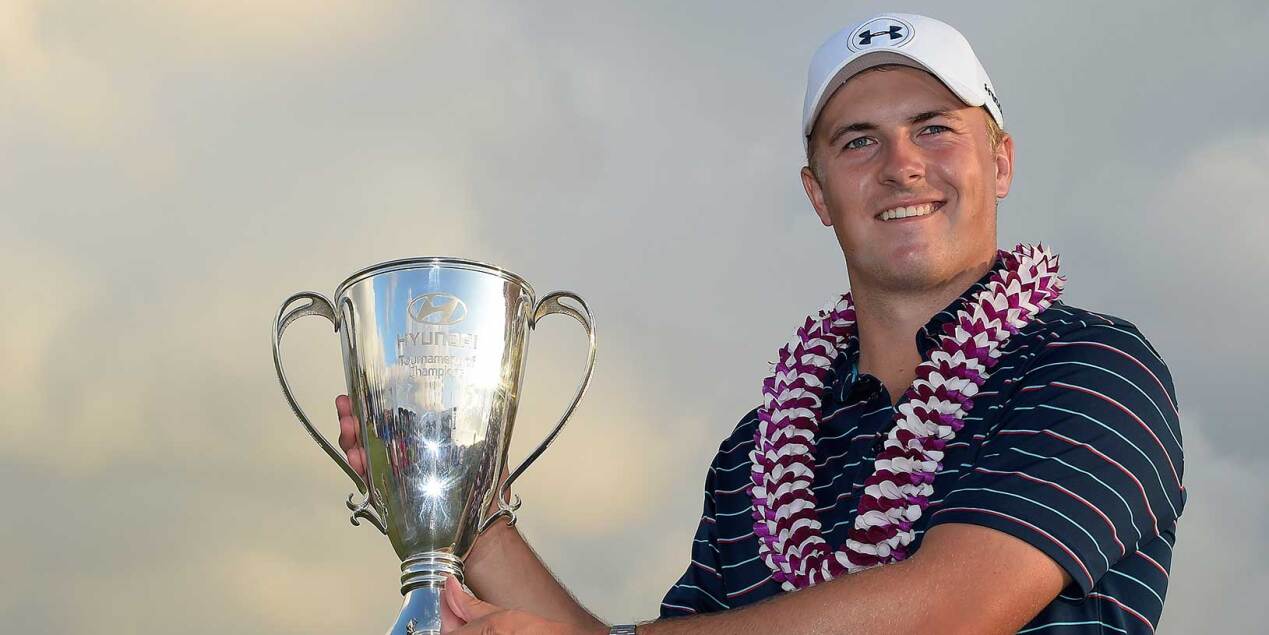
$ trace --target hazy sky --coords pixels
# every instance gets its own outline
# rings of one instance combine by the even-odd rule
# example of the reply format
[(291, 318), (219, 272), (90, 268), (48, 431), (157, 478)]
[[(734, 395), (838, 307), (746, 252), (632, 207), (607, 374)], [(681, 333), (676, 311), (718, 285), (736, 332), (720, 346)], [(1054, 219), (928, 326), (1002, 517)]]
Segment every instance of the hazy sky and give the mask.
[[(545, 3), (302, 1), (93, 2), (2, 0), (0, 14), (0, 483), (6, 509), (0, 522), (0, 622), (14, 633), (381, 633), (399, 609), (398, 564), (386, 540), (370, 529), (349, 527), (342, 502), (351, 485), (303, 433), (276, 388), (267, 335), (276, 306), (294, 290), (331, 291), (348, 273), (374, 262), (406, 256), (456, 255), (498, 263), (527, 277), (540, 291), (565, 287), (586, 296), (597, 316), (600, 351), (592, 390), (559, 441), (520, 482), (522, 530), (582, 601), (610, 621), (649, 617), (686, 564), (708, 461), (739, 417), (756, 404), (766, 364), (800, 318), (846, 288), (845, 266), (832, 234), (818, 224), (801, 190), (799, 124), (806, 65), (818, 43), (840, 28), (884, 8), (926, 13), (955, 25), (969, 38), (992, 77), (1018, 148), (1014, 189), (1000, 209), (1001, 245), (1042, 240), (1061, 254), (1069, 302), (1136, 322), (1171, 365), (1182, 409), (1188, 491), (1161, 633), (1249, 632), (1266, 617), (1262, 591), (1269, 586), (1269, 432), (1258, 399), (1269, 382), (1261, 320), (1268, 309), (1269, 82), (1269, 6), (1262, 2), (1012, 3)], [(561, 318), (534, 335), (513, 456), (531, 449), (566, 403), (584, 359), (583, 337)], [(337, 341), (320, 320), (293, 326), (285, 347), (300, 397), (332, 435), (337, 429), (331, 399), (344, 388)]]

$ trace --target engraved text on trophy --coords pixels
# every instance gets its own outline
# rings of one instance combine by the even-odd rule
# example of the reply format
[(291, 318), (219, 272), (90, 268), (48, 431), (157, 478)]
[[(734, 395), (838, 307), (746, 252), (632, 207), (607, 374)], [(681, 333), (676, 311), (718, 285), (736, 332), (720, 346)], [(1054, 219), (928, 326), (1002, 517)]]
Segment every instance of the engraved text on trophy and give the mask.
[(474, 333), (455, 331), (445, 328), (459, 323), (466, 319), (468, 312), (466, 302), (449, 293), (436, 292), (414, 296), (407, 305), (407, 312), (414, 325), (409, 331), (397, 336), (397, 362), (410, 369), (410, 373), (416, 377), (461, 377), (478, 362), (474, 354), (478, 346), (478, 335)]

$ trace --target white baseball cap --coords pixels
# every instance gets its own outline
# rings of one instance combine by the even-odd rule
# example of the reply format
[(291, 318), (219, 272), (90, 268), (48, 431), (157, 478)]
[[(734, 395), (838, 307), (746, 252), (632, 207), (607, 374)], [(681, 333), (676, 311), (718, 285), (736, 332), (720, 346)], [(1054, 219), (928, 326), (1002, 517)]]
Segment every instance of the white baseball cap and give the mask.
[(870, 18), (840, 31), (827, 40), (816, 52), (810, 63), (803, 113), (803, 141), (805, 150), (815, 122), (821, 110), (838, 88), (854, 75), (868, 68), (885, 64), (899, 64), (924, 70), (935, 76), (967, 105), (976, 107), (985, 106), (1000, 127), (1004, 127), (1002, 110), (988, 75), (964, 36), (949, 24), (924, 16), (901, 13), (885, 13)]

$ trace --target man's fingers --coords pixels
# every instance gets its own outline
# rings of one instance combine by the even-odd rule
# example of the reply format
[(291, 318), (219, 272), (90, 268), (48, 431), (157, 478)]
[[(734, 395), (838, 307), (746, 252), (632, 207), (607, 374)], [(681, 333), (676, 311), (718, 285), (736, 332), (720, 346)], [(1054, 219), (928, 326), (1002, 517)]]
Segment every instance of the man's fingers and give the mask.
[(340, 395), (336, 397), (335, 402), (337, 413), (340, 418), (347, 416), (352, 416), (352, 408), (351, 399), (346, 395)]
[(441, 607), (442, 626), (441, 631), (443, 634), (452, 632), (463, 626), (467, 623), (458, 612), (459, 608), (456, 608), (454, 594), (449, 592), (449, 581), (447, 580), (446, 588), (443, 592)]
[(361, 476), (366, 476), (366, 458), (365, 449), (360, 445), (357, 433), (359, 427), (355, 418), (348, 417), (340, 419), (341, 431), (338, 442), (344, 450), (350, 465)]
[(452, 633), (467, 624), (457, 617), (448, 603), (443, 601), (441, 604), (441, 634), (447, 634)]
[(357, 418), (353, 415), (350, 398), (346, 395), (340, 395), (336, 398), (335, 403), (340, 425), (340, 433), (338, 439), (339, 446), (344, 450), (349, 464), (357, 473), (364, 477), (366, 476), (366, 456), (359, 439), (360, 426)]
[(339, 444), (342, 449), (348, 452), (359, 445), (359, 427), (357, 419), (350, 415), (339, 418), (340, 427)]
[(463, 625), (472, 619), (467, 611), (466, 602), (467, 594), (460, 588), (460, 584), (454, 576), (447, 576), (443, 589), (443, 597), (444, 603), (454, 614)]
[(469, 594), (453, 576), (448, 576), (444, 588), (445, 602), (459, 619), (465, 624), (502, 610), (501, 608), (489, 603), (480, 600)]
[(359, 447), (354, 449), (353, 454), (357, 459), (354, 468), (363, 478), (367, 476), (367, 467), (368, 463), (366, 455), (366, 451), (364, 447)]
[(364, 478), (366, 476), (364, 466), (364, 461), (360, 449), (354, 449), (346, 453), (347, 460), (351, 468), (358, 474)]

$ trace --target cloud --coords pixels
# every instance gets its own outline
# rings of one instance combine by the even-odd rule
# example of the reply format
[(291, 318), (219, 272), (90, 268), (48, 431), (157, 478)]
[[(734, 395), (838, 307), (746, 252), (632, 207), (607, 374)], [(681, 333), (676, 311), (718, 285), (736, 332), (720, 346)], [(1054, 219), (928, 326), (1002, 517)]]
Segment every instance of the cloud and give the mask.
[[(346, 1), (312, 3), (287, 0), (164, 3), (133, 0), (83, 5), (44, 0), (15, 0), (0, 7), (0, 85), (7, 99), (0, 101), (0, 120), (40, 122), (39, 134), (58, 143), (80, 148), (119, 143), (135, 143), (146, 136), (154, 100), (162, 98), (171, 77), (195, 76), (266, 69), (274, 65), (312, 65), (366, 41), (388, 29), (390, 4)], [(28, 127), (12, 131), (28, 136), (37, 132)]]
[(1260, 592), (1269, 581), (1269, 553), (1262, 541), (1247, 538), (1269, 535), (1269, 491), (1257, 485), (1265, 479), (1264, 463), (1250, 464), (1228, 460), (1226, 450), (1211, 440), (1214, 431), (1206, 430), (1211, 421), (1197, 413), (1185, 415), (1185, 437), (1187, 504), (1178, 524), (1176, 549), (1160, 632), (1178, 633), (1207, 632), (1256, 632), (1263, 627), (1263, 615), (1256, 612), (1263, 598)]
[(72, 138), (87, 142), (95, 142), (126, 115), (126, 98), (113, 84), (107, 70), (82, 51), (53, 46), (45, 40), (42, 10), (44, 3), (33, 0), (15, 0), (0, 6), (0, 87), (7, 96), (0, 104), (0, 121), (40, 119), (47, 123), (51, 133), (64, 138)]
[(5, 436), (0, 455), (13, 459), (30, 452), (29, 436), (45, 428), (54, 414), (63, 422), (69, 413), (59, 409), (79, 397), (74, 386), (56, 380), (65, 370), (82, 368), (90, 362), (71, 341), (93, 324), (94, 308), (108, 292), (99, 276), (78, 267), (74, 260), (51, 245), (25, 240), (9, 232), (0, 251), (0, 270), (10, 272), (6, 281), (5, 325), (0, 330), (0, 350), (4, 351), (5, 363), (0, 364), (0, 398), (9, 414), (0, 430)]
[(179, 52), (218, 59), (248, 58), (299, 52), (312, 54), (333, 49), (374, 36), (388, 26), (387, 20), (396, 3), (367, 3), (345, 0), (316, 4), (300, 0), (230, 1), (197, 0), (178, 3), (124, 2), (121, 13), (139, 19), (149, 27), (178, 36), (162, 42)]
[[(337, 628), (352, 630), (373, 620), (366, 615), (368, 608), (375, 606), (366, 587), (355, 585), (355, 563), (343, 563), (354, 566), (344, 569), (332, 567), (328, 560), (290, 554), (243, 550), (215, 563), (215, 568), (209, 574), (223, 584), (228, 596), (229, 606), (238, 606), (243, 612), (243, 617), (255, 623), (263, 632), (284, 633), (311, 633)], [(388, 611), (378, 616), (378, 620), (389, 625), (394, 616)], [(391, 579), (390, 570), (382, 577)]]

